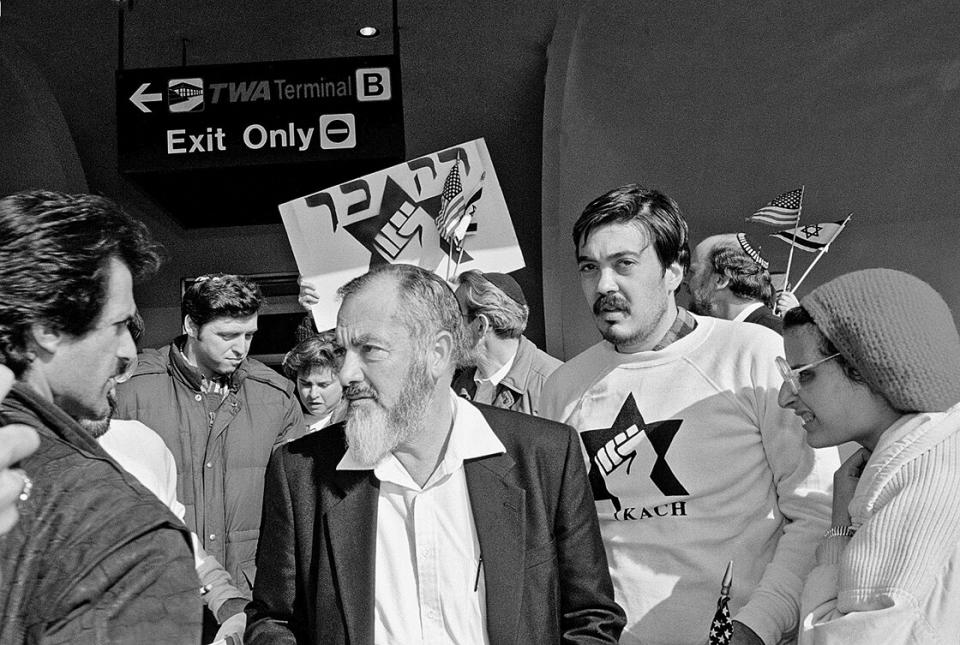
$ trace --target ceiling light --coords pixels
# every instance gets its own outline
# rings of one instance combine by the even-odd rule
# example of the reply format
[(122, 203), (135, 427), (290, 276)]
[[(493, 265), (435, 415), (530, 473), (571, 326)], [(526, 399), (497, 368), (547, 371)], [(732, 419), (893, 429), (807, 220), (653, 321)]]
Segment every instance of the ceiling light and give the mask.
[(371, 26), (364, 26), (357, 30), (357, 35), (363, 38), (373, 38), (379, 35), (379, 29), (375, 27)]

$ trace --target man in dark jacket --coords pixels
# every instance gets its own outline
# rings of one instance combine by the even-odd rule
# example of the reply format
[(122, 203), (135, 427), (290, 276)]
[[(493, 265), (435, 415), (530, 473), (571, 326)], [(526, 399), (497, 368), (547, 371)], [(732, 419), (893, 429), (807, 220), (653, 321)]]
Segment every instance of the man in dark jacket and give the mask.
[(136, 352), (127, 326), (136, 312), (132, 289), (133, 280), (156, 267), (159, 259), (145, 228), (102, 197), (35, 191), (0, 199), (0, 356), (18, 380), (0, 408), (0, 423), (22, 423), (38, 429), (40, 448), (18, 464), (28, 478), (18, 499), (20, 522), (0, 540), (0, 637), (1, 643), (196, 643), (200, 635), (201, 604), (188, 530), (158, 499), (109, 457), (75, 419), (102, 419), (110, 415), (107, 394)]
[(522, 644), (616, 643), (626, 618), (615, 601), (577, 434), (568, 426), (488, 406), (474, 406), (449, 389), (455, 366), (463, 359), (464, 331), (454, 295), (440, 277), (410, 265), (385, 265), (343, 286), (336, 333), (343, 350), (339, 377), (349, 404), (347, 421), (283, 446), (271, 458), (265, 494), (263, 536), (258, 551), (259, 577), (248, 613), (247, 644), (297, 643), (322, 645), (384, 643)]
[(695, 314), (760, 325), (782, 334), (782, 320), (771, 310), (775, 303), (775, 292), (769, 272), (769, 263), (743, 233), (710, 236), (696, 246), (692, 255), (688, 284), (692, 300), (690, 308)]
[(139, 365), (130, 380), (118, 386), (117, 418), (139, 420), (159, 434), (175, 457), (178, 473), (178, 499), (186, 507), (185, 522), (197, 533), (206, 552), (222, 563), (240, 590), (248, 595), (255, 579), (255, 554), (259, 532), (264, 473), (273, 448), (285, 441), (287, 433), (304, 425), (292, 383), (261, 363), (247, 356), (263, 298), (256, 284), (237, 275), (213, 274), (199, 277), (186, 290), (183, 300), (185, 334), (159, 350), (146, 350), (139, 356)]

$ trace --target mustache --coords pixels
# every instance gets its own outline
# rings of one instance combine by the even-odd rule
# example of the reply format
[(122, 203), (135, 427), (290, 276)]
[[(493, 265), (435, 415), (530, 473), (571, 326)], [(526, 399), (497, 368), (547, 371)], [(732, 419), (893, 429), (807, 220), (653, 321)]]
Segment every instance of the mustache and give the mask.
[(371, 398), (377, 401), (378, 397), (377, 392), (373, 388), (366, 384), (360, 383), (355, 383), (343, 388), (343, 397), (349, 400), (361, 398)]
[(621, 311), (629, 313), (630, 307), (626, 299), (620, 294), (616, 293), (600, 295), (593, 304), (593, 311), (594, 315), (600, 315), (605, 311)]

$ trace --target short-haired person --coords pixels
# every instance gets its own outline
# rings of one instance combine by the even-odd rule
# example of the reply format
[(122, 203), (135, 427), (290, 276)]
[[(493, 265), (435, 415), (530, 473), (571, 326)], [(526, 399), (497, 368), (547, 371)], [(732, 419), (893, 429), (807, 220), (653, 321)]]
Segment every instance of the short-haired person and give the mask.
[(734, 560), (735, 578), (729, 606), (735, 622), (731, 643), (776, 643), (796, 632), (801, 584), (811, 565), (815, 540), (829, 524), (829, 480), (838, 463), (836, 454), (817, 456), (805, 442), (799, 423), (776, 404), (781, 381), (773, 360), (782, 353), (782, 339), (771, 330), (692, 314), (677, 306), (674, 293), (682, 281), (688, 257), (687, 226), (676, 203), (663, 193), (629, 184), (602, 195), (588, 205), (574, 226), (573, 235), (582, 288), (603, 340), (561, 366), (544, 386), (544, 415), (578, 428), (589, 462), (590, 478), (617, 598), (628, 616), (621, 643), (702, 644), (707, 636), (727, 562)]
[(691, 311), (696, 314), (762, 325), (778, 333), (782, 332), (782, 319), (773, 312), (776, 298), (769, 271), (769, 263), (744, 233), (712, 235), (698, 244), (693, 251), (688, 282), (691, 298)]
[(547, 378), (561, 364), (559, 360), (540, 350), (522, 334), (526, 328), (529, 310), (525, 297), (518, 283), (508, 274), (470, 270), (459, 275), (456, 295), (467, 329), (468, 343), (474, 348), (476, 365), (462, 369), (454, 379), (453, 388), (456, 393), (473, 401), (535, 415), (539, 414), (541, 390)]
[(76, 419), (109, 417), (107, 393), (137, 353), (128, 326), (136, 311), (132, 283), (157, 268), (159, 257), (145, 227), (104, 197), (32, 190), (0, 199), (0, 356), (18, 380), (0, 407), (0, 423), (19, 422), (37, 428), (41, 447), (18, 463), (32, 484), (19, 494), (19, 521), (0, 541), (0, 643), (146, 643), (151, 642), (192, 643), (200, 639), (201, 602), (188, 529), (150, 492), (112, 460)]
[(203, 548), (223, 564), (239, 589), (248, 595), (255, 578), (255, 554), (259, 533), (264, 473), (273, 448), (284, 442), (290, 432), (298, 432), (304, 423), (292, 383), (247, 354), (256, 331), (262, 298), (258, 285), (238, 275), (214, 274), (199, 277), (186, 290), (182, 301), (184, 334), (160, 350), (146, 349), (140, 354), (138, 367), (129, 380), (118, 386), (117, 418), (138, 420), (159, 434), (175, 457), (178, 474), (178, 498), (186, 508), (186, 524), (200, 537)]
[[(107, 394), (112, 413), (108, 417), (97, 419), (77, 419), (81, 426), (114, 460), (162, 501), (183, 522), (185, 509), (177, 498), (177, 471), (175, 459), (159, 435), (138, 421), (113, 418), (116, 410), (116, 390), (112, 388)], [(191, 532), (196, 571), (200, 581), (203, 602), (217, 619), (220, 627), (212, 641), (216, 642), (231, 635), (239, 642), (244, 631), (245, 617), (243, 610), (248, 601), (232, 583), (232, 579), (219, 562), (203, 550), (196, 534)], [(142, 317), (136, 313), (129, 326), (131, 334), (138, 347), (144, 330)], [(126, 372), (116, 380), (122, 383), (136, 368), (138, 362), (134, 359), (128, 364)]]
[(841, 466), (834, 478), (833, 525), (817, 546), (816, 564), (806, 581), (802, 597), (800, 643), (829, 645), (953, 643), (960, 637), (960, 405), (960, 338), (946, 303), (929, 285), (911, 275), (888, 269), (869, 269), (843, 275), (813, 290), (785, 318), (785, 360), (780, 363), (785, 378), (779, 402), (802, 419), (808, 443), (813, 447), (834, 446), (852, 440), (863, 446)]
[(343, 286), (336, 332), (344, 353), (338, 374), (349, 404), (346, 422), (285, 445), (274, 454), (267, 476), (262, 537), (258, 553), (259, 576), (248, 615), (247, 644), (290, 643), (333, 645), (344, 643), (615, 643), (622, 627), (623, 612), (615, 603), (576, 434), (560, 424), (489, 406), (476, 407), (450, 390), (453, 372), (465, 352), (462, 321), (453, 292), (440, 277), (411, 265), (384, 265)]
[(335, 332), (326, 331), (304, 339), (285, 355), (282, 364), (284, 374), (295, 383), (298, 397), (303, 410), (305, 426), (304, 430), (289, 438), (290, 441), (309, 432), (318, 430), (343, 420), (346, 412), (346, 402), (342, 396), (342, 388), (337, 377), (337, 366), (338, 354)]

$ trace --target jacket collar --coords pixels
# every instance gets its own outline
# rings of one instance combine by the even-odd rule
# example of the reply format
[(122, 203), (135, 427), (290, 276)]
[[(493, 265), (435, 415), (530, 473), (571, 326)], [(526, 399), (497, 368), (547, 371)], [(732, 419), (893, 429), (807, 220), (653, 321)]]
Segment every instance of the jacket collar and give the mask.
[(533, 366), (534, 351), (536, 348), (532, 342), (528, 340), (525, 336), (521, 336), (517, 351), (511, 368), (501, 381), (499, 385), (509, 388), (519, 399), (524, 394), (526, 385), (530, 378), (530, 372)]
[(42, 397), (28, 385), (17, 382), (3, 402), (3, 411), (4, 421), (10, 423), (20, 423), (40, 428), (49, 428), (53, 433), (73, 446), (102, 457), (102, 450), (96, 440), (83, 430), (79, 424), (56, 405)]
[[(183, 353), (187, 338), (186, 334), (176, 337), (169, 347), (169, 360), (170, 370), (175, 374), (180, 376), (193, 390), (198, 391), (202, 390), (202, 375), (199, 369), (189, 364)], [(229, 391), (236, 392), (248, 375), (248, 362), (246, 357), (229, 377)]]

